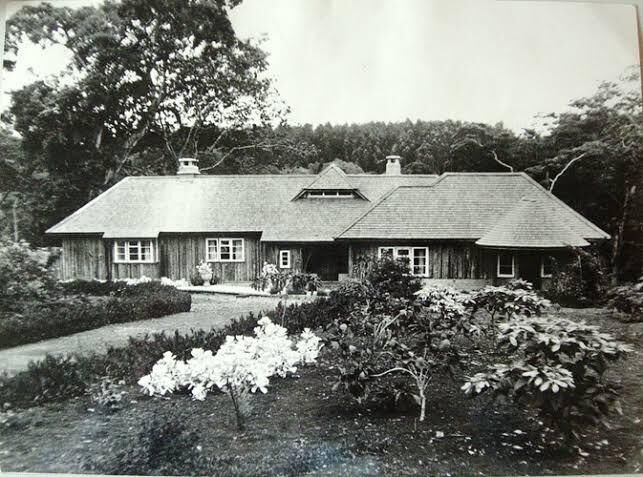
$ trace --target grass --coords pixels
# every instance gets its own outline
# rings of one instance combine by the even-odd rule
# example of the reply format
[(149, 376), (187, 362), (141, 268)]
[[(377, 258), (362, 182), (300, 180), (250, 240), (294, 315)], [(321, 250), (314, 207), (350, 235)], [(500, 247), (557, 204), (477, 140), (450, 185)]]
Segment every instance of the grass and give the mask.
[(113, 455), (135, 444), (138, 430), (153, 417), (177, 418), (198, 435), (202, 453), (210, 459), (213, 473), (220, 475), (406, 475), (429, 474), (473, 475), (566, 474), (640, 472), (643, 458), (641, 454), (643, 430), (643, 356), (641, 324), (623, 324), (603, 310), (561, 310), (563, 317), (594, 322), (637, 347), (631, 357), (612, 371), (612, 377), (623, 385), (623, 416), (617, 417), (611, 430), (597, 430), (590, 433), (594, 442), (607, 441), (607, 445), (587, 449), (588, 457), (549, 448), (540, 442), (540, 427), (531, 417), (515, 407), (494, 405), (483, 399), (467, 399), (450, 380), (438, 379), (431, 388), (426, 422), (418, 423), (416, 409), (392, 412), (359, 407), (346, 396), (330, 391), (330, 385), (338, 373), (324, 361), (318, 368), (304, 368), (298, 378), (272, 379), (268, 394), (254, 396), (247, 431), (241, 433), (236, 430), (231, 404), (227, 397), (219, 394), (209, 395), (205, 402), (195, 402), (182, 394), (164, 399), (144, 397), (136, 387), (130, 387), (122, 409), (112, 413), (100, 408), (87, 397), (4, 415), (0, 420), (0, 467), (6, 471), (68, 472), (106, 472), (113, 467)]

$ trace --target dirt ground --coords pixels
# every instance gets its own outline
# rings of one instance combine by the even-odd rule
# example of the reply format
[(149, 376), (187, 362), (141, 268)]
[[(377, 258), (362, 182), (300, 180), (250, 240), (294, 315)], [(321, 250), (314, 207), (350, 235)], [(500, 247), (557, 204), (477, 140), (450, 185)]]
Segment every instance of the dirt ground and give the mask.
[(221, 475), (501, 475), (532, 475), (642, 472), (643, 462), (643, 324), (622, 324), (604, 310), (564, 310), (558, 312), (567, 318), (584, 319), (598, 324), (636, 347), (629, 359), (613, 368), (612, 377), (622, 385), (623, 416), (614, 418), (612, 430), (598, 429), (589, 433), (585, 457), (565, 449), (553, 449), (540, 442), (540, 428), (534, 417), (517, 407), (493, 405), (483, 398), (471, 399), (464, 396), (456, 384), (445, 379), (436, 381), (431, 389), (426, 422), (417, 422), (417, 410), (392, 413), (361, 408), (346, 396), (330, 390), (337, 371), (322, 364), (317, 368), (304, 368), (298, 377), (284, 379), (272, 378), (268, 394), (253, 396), (251, 414), (246, 432), (236, 430), (232, 406), (227, 395), (213, 394), (201, 403), (181, 394), (168, 399), (144, 397), (136, 388), (131, 388), (122, 409), (115, 412), (102, 410), (88, 398), (3, 415), (0, 419), (0, 468), (4, 471), (58, 472), (104, 472), (112, 466), (115, 453), (133, 446), (138, 431), (155, 416), (178, 417), (188, 428), (198, 433), (201, 452), (213, 458)]

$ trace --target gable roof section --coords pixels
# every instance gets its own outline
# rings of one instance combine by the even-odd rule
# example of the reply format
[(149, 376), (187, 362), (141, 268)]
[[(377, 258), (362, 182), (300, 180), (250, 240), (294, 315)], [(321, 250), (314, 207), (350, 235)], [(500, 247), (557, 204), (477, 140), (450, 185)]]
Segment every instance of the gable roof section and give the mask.
[[(160, 233), (228, 232), (232, 233), (251, 232), (262, 233), (263, 241), (329, 241), (371, 206), (372, 202), (353, 199), (311, 199), (292, 201), (293, 197), (316, 178), (310, 175), (202, 175), (198, 176), (142, 176), (126, 178), (47, 231), (51, 234), (101, 234), (106, 238), (156, 237)], [(368, 200), (374, 201), (399, 185), (433, 184), (437, 177), (432, 175), (398, 176), (357, 174), (346, 176), (345, 180), (359, 190)]]
[(335, 165), (331, 165), (323, 171), (309, 184), (304, 188), (307, 190), (352, 190), (356, 187), (348, 180), (346, 175), (340, 168)]
[(610, 238), (607, 234), (544, 189), (524, 173), (444, 173), (433, 185), (410, 187), (401, 186), (385, 196), (338, 235), (338, 239), (453, 239), (476, 240), (482, 237), (524, 197), (534, 195), (547, 203), (553, 213), (575, 233), (583, 239), (597, 239)]
[(569, 227), (562, 219), (555, 209), (557, 206), (541, 195), (533, 195), (523, 199), (484, 234), (475, 244), (481, 246), (499, 248), (509, 247), (518, 248), (565, 248), (570, 246), (579, 247), (590, 245), (589, 243)]

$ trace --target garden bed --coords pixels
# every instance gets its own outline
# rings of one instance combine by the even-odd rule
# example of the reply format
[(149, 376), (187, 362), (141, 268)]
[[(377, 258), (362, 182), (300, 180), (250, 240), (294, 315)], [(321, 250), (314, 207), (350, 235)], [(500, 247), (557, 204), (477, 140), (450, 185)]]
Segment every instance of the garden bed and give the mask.
[(623, 416), (614, 418), (612, 430), (596, 429), (587, 441), (606, 442), (598, 448), (587, 448), (587, 457), (564, 450), (553, 450), (541, 444), (542, 428), (519, 407), (492, 405), (487, 398), (468, 399), (448, 378), (438, 378), (430, 387), (426, 422), (417, 422), (417, 410), (391, 412), (360, 407), (347, 396), (330, 390), (338, 372), (324, 361), (316, 368), (303, 368), (299, 378), (272, 379), (268, 394), (254, 395), (246, 432), (237, 431), (230, 399), (220, 394), (209, 394), (205, 402), (193, 401), (185, 394), (163, 399), (144, 397), (136, 386), (127, 387), (128, 394), (120, 410), (108, 413), (87, 397), (17, 412), (3, 417), (0, 427), (0, 468), (10, 471), (66, 472), (111, 472), (115, 468), (114, 456), (137, 445), (137, 432), (155, 417), (163, 419), (177, 418), (198, 435), (202, 454), (211, 459), (211, 470), (219, 475), (302, 475), (414, 475), (418, 474), (485, 475), (614, 473), (640, 471), (643, 426), (640, 420), (643, 413), (643, 355), (638, 324), (625, 325), (616, 320), (614, 314), (598, 309), (574, 310), (562, 309), (557, 315), (576, 320), (585, 319), (599, 325), (637, 347), (628, 359), (609, 372), (622, 386)]
[(94, 329), (107, 325), (157, 318), (176, 313), (190, 311), (191, 303), (190, 294), (156, 282), (150, 282), (133, 285), (118, 282), (76, 281), (62, 284), (62, 291), (57, 289), (43, 302), (32, 300), (25, 303), (18, 310), (0, 313), (0, 349), (73, 334), (82, 331)]

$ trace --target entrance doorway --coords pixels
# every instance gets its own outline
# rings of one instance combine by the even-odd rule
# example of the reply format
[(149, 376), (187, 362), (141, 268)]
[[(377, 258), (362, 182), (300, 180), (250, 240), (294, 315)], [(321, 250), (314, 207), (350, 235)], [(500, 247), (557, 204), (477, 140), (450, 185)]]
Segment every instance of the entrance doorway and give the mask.
[(339, 275), (348, 273), (348, 246), (335, 244), (317, 244), (310, 246), (304, 247), (303, 253), (304, 271), (308, 273), (316, 273), (322, 281), (338, 281)]
[(525, 253), (518, 256), (519, 264), (518, 269), (520, 278), (533, 284), (534, 289), (541, 289), (542, 284), (541, 271), (541, 258), (540, 254), (534, 253)]

